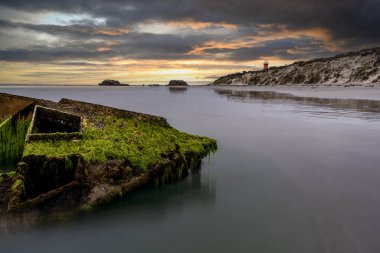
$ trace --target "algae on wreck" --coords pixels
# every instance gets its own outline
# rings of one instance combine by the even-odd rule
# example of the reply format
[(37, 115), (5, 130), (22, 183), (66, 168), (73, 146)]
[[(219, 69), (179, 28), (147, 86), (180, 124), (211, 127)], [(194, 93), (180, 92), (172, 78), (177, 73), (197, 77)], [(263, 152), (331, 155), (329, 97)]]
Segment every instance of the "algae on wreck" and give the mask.
[(154, 122), (144, 121), (140, 121), (134, 118), (120, 118), (110, 115), (98, 115), (92, 122), (85, 122), (83, 128), (83, 139), (75, 141), (65, 141), (61, 140), (55, 141), (35, 141), (26, 144), (25, 149), (24, 156), (33, 155), (45, 155), (49, 157), (61, 157), (73, 154), (78, 154), (82, 156), (87, 164), (94, 163), (103, 163), (109, 159), (124, 160), (130, 161), (132, 165), (145, 172), (149, 167), (163, 162), (163, 156), (178, 148), (179, 154), (184, 157), (186, 153), (194, 153), (203, 156), (216, 149), (216, 141), (205, 137), (201, 137), (181, 132), (169, 126), (159, 125)]

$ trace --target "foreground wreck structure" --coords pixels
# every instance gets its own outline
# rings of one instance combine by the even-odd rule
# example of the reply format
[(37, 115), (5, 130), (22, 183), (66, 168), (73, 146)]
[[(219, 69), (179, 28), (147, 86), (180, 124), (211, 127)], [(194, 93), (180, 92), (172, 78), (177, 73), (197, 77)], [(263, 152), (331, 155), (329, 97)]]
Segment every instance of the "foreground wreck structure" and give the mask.
[(145, 186), (156, 186), (183, 179), (194, 169), (199, 168), (202, 158), (215, 151), (217, 147), (215, 140), (181, 132), (171, 127), (164, 118), (88, 103), (66, 99), (57, 102), (22, 97), (6, 94), (0, 94), (0, 102), (7, 102), (7, 107), (0, 111), (0, 169), (0, 215), (46, 211), (68, 212), (73, 213), (87, 211), (120, 198), (137, 188)]

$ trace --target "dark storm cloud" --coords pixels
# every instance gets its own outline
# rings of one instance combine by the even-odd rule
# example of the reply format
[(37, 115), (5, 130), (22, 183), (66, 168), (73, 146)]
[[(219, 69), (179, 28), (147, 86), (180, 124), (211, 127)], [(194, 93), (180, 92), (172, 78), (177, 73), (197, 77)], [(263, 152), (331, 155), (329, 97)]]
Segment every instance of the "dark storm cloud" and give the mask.
[[(112, 27), (100, 26), (92, 24), (82, 25), (58, 25), (30, 24), (19, 22), (0, 20), (0, 31), (7, 30), (23, 29), (60, 37), (59, 42), (54, 42), (55, 48), (42, 46), (25, 49), (12, 49), (0, 51), (0, 59), (7, 61), (50, 61), (74, 58), (99, 59), (106, 57), (125, 57), (137, 59), (183, 59), (200, 58), (200, 56), (187, 55), (195, 46), (209, 40), (214, 40), (221, 39), (225, 36), (219, 35), (199, 34), (193, 35), (157, 34), (137, 32), (120, 32)], [(96, 48), (102, 48), (107, 50), (96, 52)], [(94, 44), (93, 40), (101, 40)]]
[(38, 46), (25, 49), (14, 49), (0, 50), (0, 60), (19, 62), (25, 61), (30, 62), (46, 62), (58, 60), (78, 60), (82, 59), (91, 60), (105, 60), (111, 57), (123, 57), (135, 59), (184, 59), (199, 58), (198, 56), (190, 55), (186, 55), (192, 48), (190, 44), (195, 42), (197, 38), (187, 39), (172, 35), (159, 35), (143, 33), (131, 33), (123, 40), (110, 46), (107, 42), (93, 42), (83, 43), (80, 41), (71, 42), (67, 43), (63, 42), (57, 42), (56, 47), (44, 46)]
[(127, 33), (117, 29), (111, 29), (94, 25), (87, 22), (86, 25), (57, 25), (35, 24), (30, 24), (19, 22), (13, 22), (5, 20), (0, 20), (0, 29), (22, 29), (49, 34), (51, 35), (66, 36), (79, 39), (87, 39), (91, 38), (106, 39), (114, 38), (116, 34), (116, 36), (121, 36)]
[(198, 41), (197, 38), (192, 38), (182, 37), (174, 35), (160, 34), (138, 33), (130, 33), (125, 39), (122, 43), (115, 46), (112, 48), (115, 50), (121, 55), (133, 58), (144, 59), (162, 59), (191, 58), (194, 56), (187, 55), (189, 56), (184, 55), (188, 52), (192, 50), (192, 45)]
[(274, 0), (270, 1), (258, 0), (195, 0), (191, 1), (185, 0), (154, 0), (148, 1), (134, 0), (126, 1), (108, 0), (78, 1), (72, 0), (62, 1), (40, 0), (2, 0), (1, 5), (28, 11), (53, 11), (71, 13), (86, 13), (105, 18), (111, 26), (123, 26), (149, 19), (164, 20), (179, 20), (185, 18), (192, 18), (196, 20), (217, 22), (224, 21), (237, 24), (259, 23), (264, 24), (270, 23), (285, 24), (293, 28), (326, 27), (339, 39), (361, 38), (365, 41), (367, 39), (372, 40), (380, 38), (378, 30), (380, 23), (380, 1), (376, 0), (316, 0)]
[(235, 49), (219, 48), (221, 49), (209, 49), (205, 50), (205, 53), (214, 54), (224, 54), (224, 58), (234, 59), (245, 60), (257, 59), (265, 57), (279, 57), (283, 59), (290, 60), (296, 60), (300, 58), (305, 54), (309, 57), (314, 58), (326, 56), (326, 52), (321, 50), (321, 45), (310, 40), (306, 39), (284, 39), (280, 40), (266, 41), (265, 46), (253, 47), (243, 47)]
[(94, 59), (99, 58), (102, 54), (97, 53), (89, 51), (80, 50), (58, 49), (44, 48), (39, 49), (16, 49), (0, 50), (0, 60), (14, 62), (24, 62), (22, 61), (31, 62), (45, 62), (59, 60), (86, 59)]
[[(287, 59), (311, 58), (313, 56), (323, 56), (329, 53), (322, 41), (315, 38), (295, 39), (282, 39), (264, 42), (259, 46), (244, 46), (236, 49), (222, 48), (207, 49), (203, 51), (208, 55), (193, 55), (189, 54), (195, 47), (211, 40), (215, 41), (235, 38), (256, 34), (255, 26), (262, 24), (276, 24), (261, 29), (274, 32), (279, 29), (277, 25), (287, 26), (290, 31), (296, 31), (315, 28), (324, 28), (332, 35), (330, 43), (345, 41), (345, 50), (377, 45), (380, 40), (380, 0), (374, 0), (305, 0), (274, 0), (270, 1), (258, 0), (168, 0), (164, 1), (160, 0), (143, 1), (139, 0), (122, 1), (116, 0), (69, 0), (63, 1), (41, 0), (0, 0), (0, 6), (30, 13), (37, 13), (58, 12), (70, 14), (86, 14), (92, 17), (105, 19), (105, 24), (101, 25), (94, 24), (91, 20), (81, 20), (63, 25), (51, 25), (23, 23), (8, 20), (0, 20), (0, 30), (25, 29), (57, 36), (63, 39), (54, 47), (29, 48), (17, 49), (4, 49), (0, 51), (0, 60), (11, 61), (45, 61), (83, 59), (104, 59), (108, 57), (124, 57), (138, 59), (186, 59), (210, 57), (223, 57), (233, 60), (251, 60), (256, 58), (272, 56)], [(140, 33), (133, 30), (135, 25), (152, 20), (157, 21), (179, 21), (188, 20), (196, 22), (210, 22), (235, 24), (238, 28), (231, 33), (222, 35), (214, 34), (156, 34)], [(103, 39), (105, 50), (96, 51), (101, 45), (87, 43), (91, 39)], [(73, 40), (77, 46), (64, 42), (65, 38)], [(118, 29), (130, 29), (134, 32), (118, 32)], [(114, 43), (108, 46), (106, 41)]]
[[(105, 59), (105, 57), (126, 57), (136, 59), (185, 59), (200, 58), (202, 57), (187, 54), (198, 44), (210, 40), (221, 39), (225, 36), (219, 35), (199, 34), (193, 35), (157, 34), (137, 32), (118, 32), (120, 29), (99, 25), (91, 24), (85, 21), (86, 25), (59, 25), (31, 24), (4, 20), (0, 20), (0, 32), (6, 30), (12, 31), (18, 29), (27, 30), (57, 36), (61, 39), (54, 43), (54, 47), (41, 46), (28, 48), (16, 49), (13, 48), (0, 51), (0, 60), (9, 61), (48, 61), (74, 59)], [(94, 40), (101, 40), (95, 43)], [(103, 47), (103, 50), (96, 50)]]

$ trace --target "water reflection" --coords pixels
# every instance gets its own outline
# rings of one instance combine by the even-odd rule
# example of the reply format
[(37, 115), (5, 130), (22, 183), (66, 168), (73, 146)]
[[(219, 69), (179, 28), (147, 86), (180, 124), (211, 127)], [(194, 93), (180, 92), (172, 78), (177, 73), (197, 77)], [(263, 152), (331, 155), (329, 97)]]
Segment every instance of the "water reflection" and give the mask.
[(326, 98), (296, 96), (291, 94), (271, 91), (248, 91), (242, 90), (222, 89), (218, 88), (213, 90), (218, 94), (226, 97), (231, 100), (235, 100), (254, 103), (258, 102), (267, 103), (291, 103), (303, 105), (302, 109), (297, 107), (296, 112), (304, 112), (315, 116), (329, 118), (329, 117), (334, 118), (338, 116), (345, 116), (365, 119), (366, 120), (380, 120), (380, 101), (376, 100), (352, 99)]
[[(347, 113), (351, 117), (356, 110), (357, 115), (376, 114), (355, 109), (337, 109), (308, 102), (304, 103), (291, 99), (263, 99), (246, 92), (247, 98), (229, 93), (215, 93), (212, 87), (189, 87), (185, 94), (174, 95), (165, 88), (130, 87), (121, 89), (92, 87), (80, 88), (67, 88), (31, 88), (6, 90), (9, 92), (55, 100), (65, 97), (164, 116), (175, 126), (188, 132), (212, 137), (218, 140), (219, 149), (208, 165), (204, 164), (200, 175), (195, 175), (181, 182), (156, 189), (145, 189), (130, 195), (123, 201), (95, 213), (59, 224), (49, 222), (45, 227), (36, 226), (24, 231), (0, 235), (1, 252), (67, 252), (240, 252), (305, 252), (310, 253), (333, 252), (380, 252), (380, 217), (380, 174), (379, 165), (380, 121), (355, 120), (349, 124), (342, 120), (317, 119), (318, 125), (308, 117), (316, 115), (315, 110), (330, 115)], [(305, 111), (296, 114), (288, 110)]]
[(179, 86), (175, 87), (169, 87), (169, 92), (172, 93), (185, 93), (187, 91), (187, 87), (182, 87)]
[[(81, 226), (85, 222), (93, 223), (98, 221), (105, 220), (108, 222), (116, 222), (120, 225), (121, 220), (126, 224), (134, 222), (141, 217), (144, 217), (143, 222), (151, 222), (155, 220), (165, 219), (174, 210), (177, 214), (186, 209), (188, 205), (193, 206), (199, 205), (202, 206), (212, 205), (215, 201), (216, 193), (215, 181), (207, 175), (202, 174), (200, 168), (194, 171), (187, 178), (180, 182), (174, 183), (158, 188), (153, 188), (147, 187), (128, 195), (126, 199), (105, 206), (87, 215), (73, 215), (76, 213), (48, 212), (42, 210), (19, 214), (5, 215), (4, 211), (0, 210), (0, 234), (11, 234), (18, 231), (33, 228), (43, 227), (47, 228), (58, 225), (56, 223), (73, 223)], [(153, 211), (155, 215), (151, 215)]]
[[(194, 206), (198, 205), (203, 207), (207, 205), (214, 205), (216, 194), (215, 180), (213, 180), (207, 175), (203, 175), (200, 171), (195, 173), (194, 173), (184, 181), (165, 186), (157, 189), (149, 188), (145, 189), (139, 193), (133, 195), (123, 201), (119, 202), (117, 206), (114, 205), (110, 206), (110, 210), (104, 210), (105, 216), (109, 216), (111, 211), (113, 215), (118, 215), (123, 216), (125, 220), (126, 212), (130, 213), (128, 219), (134, 219), (134, 215), (139, 216), (143, 213), (151, 214), (153, 209), (154, 215), (147, 216), (143, 215), (146, 223), (167, 218), (171, 216), (173, 211), (178, 214), (182, 213), (189, 206), (195, 207)], [(93, 217), (97, 219), (99, 216)], [(148, 216), (148, 220), (145, 219)]]

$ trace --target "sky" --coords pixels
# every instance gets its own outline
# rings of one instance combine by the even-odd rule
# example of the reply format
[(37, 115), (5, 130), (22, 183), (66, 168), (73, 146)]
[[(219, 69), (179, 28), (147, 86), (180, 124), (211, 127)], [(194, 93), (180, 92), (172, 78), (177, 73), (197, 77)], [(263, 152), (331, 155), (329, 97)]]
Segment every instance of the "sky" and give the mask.
[(128, 1), (114, 0), (0, 0), (0, 84), (56, 84), (95, 85), (105, 79), (115, 79), (124, 83), (137, 84), (167, 83), (170, 79), (183, 79), (192, 84), (210, 83), (218, 77), (230, 73), (261, 69), (264, 61), (269, 61), (270, 66), (279, 66), (302, 60), (331, 56), (344, 52), (380, 45), (380, 0), (197, 0), (132, 0)]

